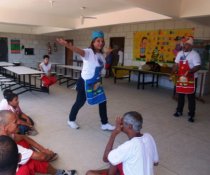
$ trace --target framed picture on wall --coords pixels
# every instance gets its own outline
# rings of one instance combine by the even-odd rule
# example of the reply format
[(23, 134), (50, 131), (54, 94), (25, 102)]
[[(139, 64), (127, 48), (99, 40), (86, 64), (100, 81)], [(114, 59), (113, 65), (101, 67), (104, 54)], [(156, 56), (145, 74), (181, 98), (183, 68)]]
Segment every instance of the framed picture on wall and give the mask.
[(20, 40), (15, 39), (11, 39), (11, 53), (14, 54), (20, 54), (21, 49), (20, 46)]
[(25, 48), (25, 55), (34, 55), (34, 48)]

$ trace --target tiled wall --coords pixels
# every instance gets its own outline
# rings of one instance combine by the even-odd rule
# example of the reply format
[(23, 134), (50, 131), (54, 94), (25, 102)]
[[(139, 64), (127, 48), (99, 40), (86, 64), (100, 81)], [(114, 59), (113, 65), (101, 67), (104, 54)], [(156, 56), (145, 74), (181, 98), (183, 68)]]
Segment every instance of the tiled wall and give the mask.
[[(138, 31), (156, 30), (161, 29), (169, 29), (190, 28), (195, 28), (195, 35), (194, 35), (196, 39), (210, 39), (210, 27), (202, 26), (188, 21), (176, 20), (163, 20), (165, 21), (143, 23), (127, 24), (113, 26), (96, 28), (102, 30), (103, 30), (105, 34), (105, 40), (107, 44), (106, 46), (108, 47), (110, 37), (125, 37), (125, 63), (126, 65), (133, 64), (139, 64), (139, 62), (135, 62), (132, 60), (133, 36), (133, 32)], [(90, 41), (91, 31), (95, 29), (84, 29), (82, 30), (78, 30), (66, 32), (66, 38), (74, 40), (74, 44), (79, 47), (84, 48), (89, 46)]]
[[(190, 22), (191, 21), (179, 20), (166, 20), (162, 21), (152, 22), (138, 23), (128, 24), (109, 26), (91, 29), (84, 29), (71, 31), (63, 33), (66, 39), (73, 39), (74, 45), (83, 48), (85, 48), (89, 46), (91, 38), (91, 31), (98, 29), (103, 30), (105, 34), (105, 38), (106, 46), (104, 47), (108, 47), (109, 43), (109, 37), (125, 37), (125, 48), (124, 53), (125, 65), (135, 65), (139, 66), (141, 62), (134, 61), (132, 60), (133, 36), (133, 32), (138, 31), (154, 30), (163, 29), (168, 29), (191, 28), (195, 28), (195, 38), (200, 39), (210, 39), (210, 27), (205, 26)], [(19, 61), (25, 65), (31, 67), (37, 67), (37, 62), (42, 60), (42, 56), (47, 53), (47, 43), (50, 42), (52, 46), (54, 42), (56, 37), (50, 36), (31, 35), (17, 34), (12, 34), (0, 33), (0, 37), (8, 37), (9, 49), (9, 53), (8, 57), (10, 62)], [(24, 51), (21, 51), (21, 54), (11, 54), (10, 49), (10, 39), (20, 39), (21, 45), (25, 45), (25, 48), (29, 47), (34, 48), (36, 54), (32, 56), (24, 55)], [(64, 48), (58, 45), (58, 51), (54, 52), (50, 55), (52, 63), (53, 62), (65, 63), (64, 56)], [(169, 88), (173, 88), (173, 84), (169, 81), (161, 78), (160, 85)], [(210, 79), (208, 74), (206, 82), (205, 92), (209, 92), (210, 88)], [(136, 76), (133, 76), (133, 79), (136, 79)], [(76, 55), (73, 56), (76, 57)]]
[[(137, 65), (144, 64), (137, 61), (132, 60), (133, 44), (133, 32), (138, 31), (156, 30), (161, 29), (169, 29), (190, 28), (195, 28), (194, 38), (199, 39), (210, 39), (210, 27), (197, 24), (189, 21), (183, 20), (165, 20), (163, 21), (151, 22), (139, 23), (127, 24), (119, 25), (90, 29), (86, 29), (66, 32), (66, 38), (74, 40), (74, 44), (79, 47), (84, 48), (88, 47), (90, 43), (91, 37), (91, 32), (96, 29), (103, 30), (105, 34), (105, 40), (106, 44), (105, 48), (109, 46), (109, 38), (112, 37), (125, 37), (125, 41), (124, 60), (125, 65)], [(168, 88), (173, 88), (173, 84), (169, 81), (164, 78), (160, 80), (160, 85), (161, 85)], [(209, 92), (210, 88), (209, 83), (210, 85), (209, 74), (207, 77), (206, 83), (205, 92)], [(136, 79), (136, 76), (133, 76), (133, 79)]]
[[(63, 63), (65, 62), (64, 57), (64, 47), (61, 46), (57, 44), (57, 52), (54, 52), (53, 49), (53, 44), (55, 41), (56, 37), (45, 36), (35, 35), (15, 34), (4, 33), (0, 33), (0, 37), (7, 37), (8, 39), (8, 58), (9, 62), (21, 62), (21, 64), (26, 66), (31, 67), (37, 68), (38, 63), (36, 62), (42, 61), (43, 55), (48, 54), (47, 45), (48, 42), (50, 42), (52, 49), (52, 54), (49, 55), (52, 62), (56, 62)], [(22, 49), (20, 54), (13, 54), (12, 55), (10, 46), (11, 40), (12, 39), (16, 39), (20, 40), (21, 46), (23, 45), (26, 48), (34, 48), (34, 55), (25, 55), (24, 48), (23, 51)]]

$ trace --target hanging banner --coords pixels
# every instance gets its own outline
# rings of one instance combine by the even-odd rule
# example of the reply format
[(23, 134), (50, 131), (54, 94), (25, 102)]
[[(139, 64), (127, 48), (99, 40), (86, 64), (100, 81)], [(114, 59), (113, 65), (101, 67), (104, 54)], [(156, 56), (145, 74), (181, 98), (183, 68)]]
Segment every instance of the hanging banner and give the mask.
[(173, 63), (177, 53), (180, 50), (181, 46), (180, 44), (182, 39), (186, 36), (194, 36), (194, 29), (190, 28), (191, 29), (174, 29), (158, 30), (150, 31), (134, 32), (134, 41), (133, 54), (133, 58), (134, 60), (145, 61), (152, 61), (166, 63)]
[(17, 40), (11, 39), (11, 53), (14, 54), (19, 54), (20, 52), (20, 40)]

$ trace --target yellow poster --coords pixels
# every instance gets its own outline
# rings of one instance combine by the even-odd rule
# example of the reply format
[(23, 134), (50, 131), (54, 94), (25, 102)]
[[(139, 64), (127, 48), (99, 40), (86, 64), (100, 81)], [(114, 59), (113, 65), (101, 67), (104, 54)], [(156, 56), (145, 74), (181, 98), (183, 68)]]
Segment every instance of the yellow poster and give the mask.
[(178, 51), (181, 50), (181, 46), (182, 38), (184, 38), (187, 36), (193, 36), (194, 34), (194, 29), (190, 28), (191, 29), (176, 29), (158, 30), (152, 31), (134, 32), (134, 41), (133, 54), (133, 58), (134, 60), (145, 61), (152, 61), (159, 62), (170, 63), (174, 62), (174, 60)]

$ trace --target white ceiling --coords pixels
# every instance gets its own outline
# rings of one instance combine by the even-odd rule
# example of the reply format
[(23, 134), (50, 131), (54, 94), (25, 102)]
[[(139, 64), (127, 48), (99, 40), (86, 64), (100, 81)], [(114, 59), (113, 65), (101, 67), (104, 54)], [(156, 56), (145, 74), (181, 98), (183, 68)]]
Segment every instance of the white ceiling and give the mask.
[[(92, 27), (126, 23), (151, 21), (175, 18), (189, 18), (197, 22), (209, 24), (210, 6), (210, 0), (197, 0), (196, 2), (191, 0), (51, 0), (53, 1), (45, 0), (0, 0), (0, 32), (22, 33), (29, 34), (41, 34), (86, 28)], [(96, 19), (85, 19), (83, 24), (81, 18), (82, 15), (87, 16), (96, 17)]]

